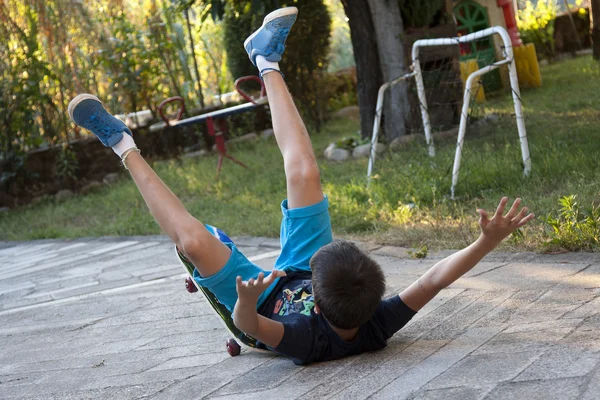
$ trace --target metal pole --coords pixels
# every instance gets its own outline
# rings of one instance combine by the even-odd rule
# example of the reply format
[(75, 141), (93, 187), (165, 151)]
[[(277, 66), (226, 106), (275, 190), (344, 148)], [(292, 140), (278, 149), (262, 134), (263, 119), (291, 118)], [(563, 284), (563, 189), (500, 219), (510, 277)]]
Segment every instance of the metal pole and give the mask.
[(428, 111), (427, 102), (422, 73), (418, 57), (419, 53), (419, 41), (414, 43), (412, 51), (413, 66), (415, 75), (415, 79), (417, 87), (418, 95), (426, 140), (428, 147), (428, 152), (431, 157), (435, 156), (435, 149), (433, 141), (431, 125)]
[(371, 144), (370, 155), (368, 164), (367, 181), (367, 186), (370, 186), (371, 177), (376, 157), (376, 150), (381, 122), (381, 120), (383, 109), (383, 105), (385, 94), (388, 88), (400, 82), (415, 76), (415, 71), (404, 75), (392, 81), (383, 84), (380, 88), (378, 92), (373, 129)]
[(496, 63), (474, 72), (468, 77), (466, 82), (460, 121), (457, 141), (457, 145), (453, 167), (451, 191), (451, 199), (455, 199), (455, 189), (458, 183), (462, 153), (468, 118), (469, 109), (472, 96), (472, 88), (477, 78), (487, 73), (499, 68), (499, 66), (506, 63), (506, 61), (502, 62)]
[(371, 143), (370, 156), (368, 165), (367, 180), (368, 178), (367, 185), (368, 187), (370, 184), (372, 172), (376, 156), (376, 146), (378, 141), (378, 137), (381, 121), (382, 112), (383, 106), (384, 95), (386, 90), (390, 87), (389, 81), (381, 86), (378, 92), (378, 96), (376, 106), (376, 111), (374, 121), (373, 131)]
[(532, 166), (526, 130), (522, 108), (522, 104), (518, 78), (517, 70), (512, 47), (506, 48), (507, 58), (512, 61), (508, 64), (512, 95), (514, 104), (515, 114), (522, 154), (522, 158), (524, 166), (524, 175), (529, 176), (532, 170)]

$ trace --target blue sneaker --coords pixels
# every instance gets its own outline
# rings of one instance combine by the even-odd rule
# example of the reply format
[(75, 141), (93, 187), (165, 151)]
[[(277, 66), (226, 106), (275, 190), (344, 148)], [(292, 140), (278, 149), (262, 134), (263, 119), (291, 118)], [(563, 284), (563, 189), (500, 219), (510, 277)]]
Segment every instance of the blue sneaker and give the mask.
[(71, 101), (68, 107), (68, 112), (71, 119), (74, 123), (90, 131), (107, 147), (113, 147), (121, 141), (124, 132), (132, 136), (131, 130), (120, 120), (113, 116), (105, 110), (99, 99), (95, 96), (88, 94), (80, 94)]
[(252, 63), (256, 66), (256, 57), (261, 54), (266, 60), (274, 62), (280, 61), (285, 48), (285, 42), (292, 26), (295, 23), (298, 12), (297, 7), (286, 7), (269, 13), (264, 19), (262, 26), (245, 40), (244, 45), (246, 51)]

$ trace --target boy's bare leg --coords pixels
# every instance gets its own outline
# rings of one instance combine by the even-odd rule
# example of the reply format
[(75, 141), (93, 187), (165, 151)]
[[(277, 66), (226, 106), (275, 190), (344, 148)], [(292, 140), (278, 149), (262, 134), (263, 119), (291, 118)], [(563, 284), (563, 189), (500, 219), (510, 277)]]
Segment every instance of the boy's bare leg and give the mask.
[(176, 244), (179, 249), (191, 260), (201, 276), (206, 277), (213, 275), (223, 268), (229, 259), (231, 250), (218, 239), (208, 232), (204, 225), (188, 213), (181, 201), (171, 192), (138, 152), (132, 151), (136, 146), (128, 127), (106, 111), (97, 97), (87, 94), (81, 94), (71, 101), (68, 111), (71, 118), (75, 123), (89, 130), (96, 135), (105, 146), (110, 147), (120, 157), (125, 157), (128, 168), (151, 213), (162, 229)]
[(286, 176), (289, 209), (304, 207), (318, 203), (324, 198), (320, 180), (320, 174), (309, 135), (282, 77), (279, 72), (273, 72), (263, 75), (270, 106), (274, 131), (277, 142), (284, 159), (284, 165)]
[(204, 225), (187, 211), (182, 203), (175, 195), (163, 182), (138, 152), (132, 152), (127, 158), (127, 167), (151, 213), (161, 228), (190, 260), (198, 270), (201, 276), (206, 277), (216, 274), (227, 262), (232, 251), (218, 239), (208, 232)]
[(285, 49), (285, 42), (298, 14), (298, 9), (294, 7), (286, 7), (271, 12), (264, 18), (262, 26), (245, 40), (244, 47), (252, 63), (257, 67), (265, 85), (271, 111), (274, 133), (284, 159), (288, 197), (288, 208), (298, 208), (312, 205), (322, 201), (324, 197), (322, 191), (319, 172), (309, 135), (280, 73), (278, 63)]

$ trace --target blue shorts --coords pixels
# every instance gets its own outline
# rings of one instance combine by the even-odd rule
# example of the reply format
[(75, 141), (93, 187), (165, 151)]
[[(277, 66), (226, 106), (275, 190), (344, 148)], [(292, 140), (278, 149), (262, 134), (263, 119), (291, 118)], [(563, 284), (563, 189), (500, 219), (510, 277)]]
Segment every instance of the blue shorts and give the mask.
[[(310, 271), (310, 259), (320, 248), (332, 242), (332, 234), (330, 218), (328, 210), (328, 200), (326, 196), (321, 202), (307, 207), (292, 209), (288, 209), (287, 200), (282, 201), (281, 207), (283, 215), (280, 232), (281, 252), (274, 265), (274, 269), (289, 271)], [(226, 265), (216, 274), (206, 278), (201, 277), (198, 272), (194, 269), (194, 278), (198, 285), (210, 290), (222, 304), (232, 311), (237, 300), (236, 277), (241, 276), (244, 281), (257, 277), (261, 271), (267, 276), (271, 273), (249, 261), (237, 248), (231, 239), (217, 228), (207, 225), (207, 229), (231, 249), (231, 256)], [(278, 282), (277, 279), (259, 298), (257, 308), (264, 302)]]

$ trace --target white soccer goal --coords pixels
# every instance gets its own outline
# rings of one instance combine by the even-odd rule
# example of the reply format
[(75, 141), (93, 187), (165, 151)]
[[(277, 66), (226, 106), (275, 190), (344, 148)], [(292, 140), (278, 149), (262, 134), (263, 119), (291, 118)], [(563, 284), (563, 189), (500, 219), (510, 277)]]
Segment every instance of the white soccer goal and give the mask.
[(424, 131), (430, 157), (435, 156), (435, 152), (422, 72), (419, 60), (419, 52), (422, 47), (457, 45), (497, 34), (501, 37), (503, 42), (502, 51), (505, 58), (478, 70), (469, 75), (466, 81), (459, 127), (457, 144), (452, 175), (451, 198), (455, 199), (455, 191), (458, 181), (463, 147), (471, 100), (476, 93), (473, 89), (474, 84), (484, 75), (499, 68), (503, 65), (508, 65), (511, 89), (524, 167), (524, 175), (528, 176), (531, 171), (531, 162), (528, 143), (522, 109), (518, 79), (511, 40), (507, 31), (503, 27), (497, 26), (460, 37), (417, 40), (414, 44), (412, 50), (412, 71), (390, 82), (384, 84), (379, 88), (371, 145), (371, 149), (367, 175), (368, 182), (370, 182), (376, 155), (376, 146), (380, 129), (384, 98), (387, 89), (400, 82), (414, 78), (416, 83)]

